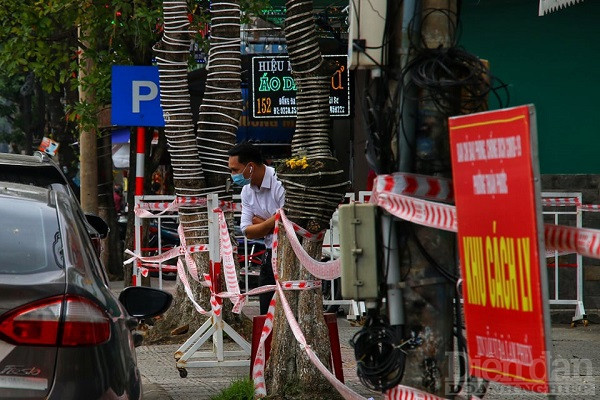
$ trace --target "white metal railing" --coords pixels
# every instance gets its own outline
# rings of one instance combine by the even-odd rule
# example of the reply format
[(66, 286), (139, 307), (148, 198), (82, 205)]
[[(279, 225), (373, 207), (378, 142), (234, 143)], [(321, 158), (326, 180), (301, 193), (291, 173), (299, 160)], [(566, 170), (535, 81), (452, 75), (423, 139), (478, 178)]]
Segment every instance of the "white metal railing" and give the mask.
[[(573, 322), (586, 319), (586, 315), (583, 300), (583, 278), (582, 255), (574, 253), (569, 255), (555, 251), (549, 251), (546, 255), (547, 259), (554, 258), (553, 285), (553, 293), (549, 293), (549, 305), (566, 305), (575, 306), (575, 314), (572, 320)], [(582, 210), (577, 205), (582, 205), (582, 194), (578, 192), (542, 192), (542, 199), (558, 199), (557, 204), (560, 203), (560, 199), (577, 199), (577, 204), (570, 204), (566, 202), (559, 206), (556, 205), (543, 207), (543, 215), (551, 218), (552, 222), (556, 225), (570, 225), (578, 228), (582, 227)], [(559, 296), (561, 286), (559, 273), (561, 268), (559, 261), (560, 257), (575, 257), (575, 298), (566, 299)]]
[[(251, 256), (255, 251), (255, 246), (261, 241), (248, 241), (244, 235), (234, 235), (237, 242), (236, 244), (243, 243), (244, 264), (242, 273), (244, 282), (243, 287), (246, 293), (250, 290), (250, 280), (258, 278), (259, 272), (250, 267)], [(326, 233), (323, 245), (324, 254), (331, 259), (339, 258), (339, 235), (337, 211), (330, 221), (330, 227)], [(336, 305), (349, 307), (348, 319), (354, 319), (365, 313), (364, 305), (353, 300), (346, 300), (335, 297), (337, 282), (333, 279), (330, 283), (332, 299), (324, 299), (323, 304), (327, 306)], [(163, 251), (162, 224), (163, 219), (169, 219), (177, 221), (179, 217), (177, 212), (170, 212), (144, 219), (157, 219), (157, 246), (156, 253), (160, 255)], [(176, 197), (169, 195), (145, 195), (135, 197), (135, 205), (139, 206), (143, 203), (171, 203)], [(141, 237), (141, 217), (135, 216), (135, 253), (142, 256)], [(176, 268), (166, 267), (160, 262), (157, 267), (159, 288), (163, 289), (163, 274), (165, 269), (169, 272), (176, 272)], [(137, 261), (134, 265), (134, 273), (137, 277), (136, 283), (140, 285), (141, 281)], [(355, 202), (355, 193), (346, 193), (345, 202)], [(233, 202), (240, 204), (240, 195), (233, 195)], [(237, 207), (233, 217), (239, 219), (241, 213)], [(370, 192), (363, 192), (362, 202), (365, 198), (364, 193), (370, 194)]]

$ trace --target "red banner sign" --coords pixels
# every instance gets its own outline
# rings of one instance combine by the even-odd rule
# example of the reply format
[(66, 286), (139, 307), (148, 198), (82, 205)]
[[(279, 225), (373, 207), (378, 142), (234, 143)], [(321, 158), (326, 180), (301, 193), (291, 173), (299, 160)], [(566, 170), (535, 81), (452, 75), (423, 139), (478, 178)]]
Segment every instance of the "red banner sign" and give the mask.
[(535, 111), (532, 105), (450, 118), (449, 123), (455, 197), (458, 225), (458, 236), (463, 284), (463, 293), (470, 373), (475, 376), (532, 391), (548, 393), (550, 369), (548, 311), (546, 270), (542, 270), (544, 251), (536, 141)]

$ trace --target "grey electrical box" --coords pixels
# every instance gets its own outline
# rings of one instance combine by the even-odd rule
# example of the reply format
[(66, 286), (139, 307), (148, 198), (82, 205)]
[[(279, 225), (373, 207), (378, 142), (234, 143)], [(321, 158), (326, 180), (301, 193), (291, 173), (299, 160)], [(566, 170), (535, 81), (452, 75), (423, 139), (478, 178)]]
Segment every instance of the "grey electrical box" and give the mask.
[(340, 206), (339, 213), (340, 254), (342, 269), (341, 281), (342, 297), (347, 299), (366, 300), (378, 298), (378, 277), (380, 276), (378, 262), (378, 239), (380, 235), (377, 214), (377, 206), (369, 203), (365, 204), (354, 203)]

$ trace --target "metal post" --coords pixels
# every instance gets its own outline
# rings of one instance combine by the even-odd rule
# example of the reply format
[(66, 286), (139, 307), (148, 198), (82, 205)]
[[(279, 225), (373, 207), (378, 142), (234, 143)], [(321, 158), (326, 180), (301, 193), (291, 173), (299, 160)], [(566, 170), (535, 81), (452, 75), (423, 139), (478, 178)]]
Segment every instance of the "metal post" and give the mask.
[[(400, 99), (401, 113), (398, 117), (398, 125), (399, 129), (398, 136), (398, 155), (399, 153), (398, 168), (398, 172), (412, 172), (413, 168), (413, 148), (415, 141), (415, 132), (417, 108), (416, 96), (405, 93), (404, 88), (399, 88), (398, 93)], [(409, 62), (410, 41), (409, 38), (409, 28), (411, 21), (415, 16), (416, 0), (404, 0), (403, 4), (401, 32), (400, 64), (400, 71), (402, 71)], [(410, 80), (410, 75), (402, 76), (402, 81), (398, 84), (403, 85)], [(419, 24), (414, 24), (415, 29)]]
[[(158, 242), (157, 247), (158, 245), (158, 254), (162, 254), (162, 237), (161, 233), (162, 229), (162, 218), (159, 216), (157, 219), (157, 223), (158, 233), (157, 231)], [(162, 291), (163, 283), (162, 281), (163, 277), (162, 270), (163, 264), (161, 261), (159, 264), (159, 289), (161, 289)]]
[[(137, 127), (136, 161), (135, 192), (135, 205), (139, 205), (140, 198), (144, 193), (144, 179), (145, 157), (145, 127)], [(135, 242), (134, 246), (136, 250), (136, 254), (141, 255), (142, 225), (140, 219), (136, 217), (135, 222)], [(141, 286), (141, 275), (139, 266), (142, 262), (138, 261), (134, 264), (133, 273), (133, 279), (132, 279), (134, 286)]]
[(248, 244), (247, 239), (244, 234), (244, 252), (245, 258), (244, 256), (245, 264), (244, 266), (245, 270), (245, 292), (246, 294), (249, 290), (249, 279), (248, 275), (249, 271), (248, 248)]
[[(216, 293), (220, 293), (221, 258), (220, 260), (220, 238), (218, 214), (212, 211), (218, 207), (218, 194), (212, 193), (207, 196), (208, 225), (209, 245), (210, 273), (213, 287), (212, 290)], [(222, 314), (217, 315), (213, 315), (213, 326), (217, 326), (213, 336), (213, 346), (218, 362), (224, 361), (223, 341), (222, 318)], [(222, 304), (222, 299), (216, 297), (216, 301)]]
[(391, 326), (399, 326), (405, 324), (402, 290), (397, 286), (401, 279), (400, 272), (400, 261), (398, 244), (397, 239), (396, 225), (393, 219), (394, 217), (388, 214), (381, 217), (382, 227), (382, 237), (384, 252), (384, 263), (383, 267), (386, 272), (387, 278), (386, 282), (388, 286), (386, 299), (388, 308), (389, 320)]
[[(134, 251), (136, 255), (141, 256), (142, 252), (141, 251), (141, 218), (136, 215), (134, 219)], [(132, 279), (132, 286), (140, 286), (141, 284), (140, 270), (139, 267), (141, 262), (139, 259), (133, 262)], [(136, 195), (134, 198), (134, 207), (136, 208), (140, 205), (141, 196)]]

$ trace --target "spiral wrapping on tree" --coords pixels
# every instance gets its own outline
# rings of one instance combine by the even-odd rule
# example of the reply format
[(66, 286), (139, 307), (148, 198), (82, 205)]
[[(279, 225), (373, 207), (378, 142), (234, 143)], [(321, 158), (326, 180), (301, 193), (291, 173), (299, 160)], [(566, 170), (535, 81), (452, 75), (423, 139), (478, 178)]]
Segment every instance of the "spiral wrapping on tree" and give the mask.
[(298, 89), (296, 97), (297, 109), (296, 129), (292, 141), (292, 157), (306, 157), (308, 166), (299, 172), (288, 165), (279, 167), (278, 174), (286, 190), (286, 202), (284, 209), (290, 218), (313, 233), (326, 228), (334, 211), (343, 200), (348, 183), (336, 158), (332, 156), (330, 142), (331, 121), (329, 114), (329, 81), (333, 68), (323, 58), (316, 38), (316, 28), (313, 20), (312, 1), (291, 0), (286, 3), (287, 13), (285, 32), (292, 71)]
[[(174, 176), (175, 192), (177, 196), (205, 196), (210, 193), (218, 193), (221, 200), (231, 200), (231, 194), (226, 192), (225, 178), (229, 176), (227, 151), (234, 145), (238, 122), (235, 113), (241, 113), (241, 94), (239, 90), (241, 79), (239, 26), (240, 22), (240, 5), (233, 2), (213, 2), (211, 6), (212, 24), (207, 70), (207, 80), (203, 103), (200, 107), (197, 138), (194, 133), (187, 74), (192, 32), (188, 16), (187, 2), (183, 0), (163, 1), (164, 19), (164, 34), (160, 43), (154, 47), (160, 75), (161, 104), (165, 118), (165, 129)], [(186, 238), (206, 241), (208, 237), (207, 209), (196, 206), (181, 206), (180, 211), (180, 222), (184, 227)], [(237, 29), (237, 35), (233, 38), (224, 33), (228, 29)]]

